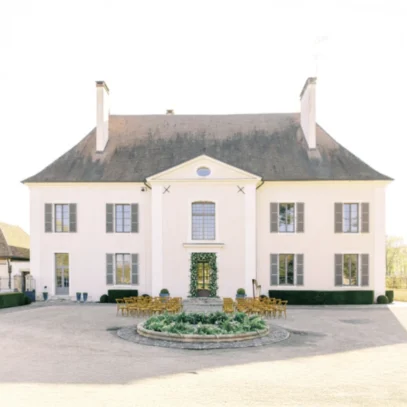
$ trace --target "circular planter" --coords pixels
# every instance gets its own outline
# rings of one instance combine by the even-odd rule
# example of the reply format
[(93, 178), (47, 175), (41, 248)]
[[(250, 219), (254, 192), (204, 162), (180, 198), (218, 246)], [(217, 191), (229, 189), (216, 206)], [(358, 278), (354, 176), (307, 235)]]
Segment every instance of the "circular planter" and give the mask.
[(200, 343), (211, 342), (232, 342), (249, 340), (265, 336), (270, 332), (268, 327), (262, 330), (250, 332), (234, 334), (208, 335), (182, 334), (175, 334), (162, 332), (158, 332), (150, 330), (144, 329), (144, 323), (139, 323), (137, 326), (137, 333), (142, 336), (153, 339), (165, 340), (165, 341), (188, 342), (196, 342)]

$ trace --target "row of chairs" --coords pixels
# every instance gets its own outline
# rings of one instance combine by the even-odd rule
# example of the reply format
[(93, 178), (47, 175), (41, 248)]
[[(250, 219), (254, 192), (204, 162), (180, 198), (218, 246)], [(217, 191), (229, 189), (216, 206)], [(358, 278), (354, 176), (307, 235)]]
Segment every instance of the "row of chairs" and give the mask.
[(172, 297), (174, 298), (166, 297), (125, 297), (122, 299), (116, 299), (117, 307), (117, 316), (120, 311), (122, 315), (131, 316), (147, 316), (159, 314), (166, 312), (171, 313), (178, 313), (182, 311), (183, 306), (181, 297)]
[(232, 298), (223, 298), (223, 311), (227, 313), (242, 312), (251, 315), (259, 315), (267, 317), (280, 317), (284, 314), (285, 319), (286, 317), (286, 309), (288, 301), (274, 298), (237, 298), (235, 303)]

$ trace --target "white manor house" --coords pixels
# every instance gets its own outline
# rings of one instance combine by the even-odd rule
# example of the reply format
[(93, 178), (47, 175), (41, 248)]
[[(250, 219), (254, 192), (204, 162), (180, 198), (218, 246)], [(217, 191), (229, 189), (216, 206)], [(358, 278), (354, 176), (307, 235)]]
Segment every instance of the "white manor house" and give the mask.
[(97, 126), (75, 146), (39, 173), (23, 181), (30, 191), (31, 273), (36, 280), (38, 294), (46, 286), (50, 296), (74, 297), (76, 292), (87, 292), (94, 301), (111, 289), (137, 289), (139, 293), (157, 296), (162, 288), (167, 288), (171, 296), (208, 295), (234, 297), (238, 288), (244, 288), (248, 296), (253, 295), (253, 280), (257, 280), (263, 295), (270, 290), (374, 291), (375, 298), (385, 292), (385, 190), (391, 179), (373, 169), (342, 146), (316, 123), (316, 78), (308, 78), (301, 92), (301, 111), (297, 113), (218, 115), (177, 115), (172, 110), (162, 115), (109, 115), (109, 89), (104, 81), (96, 82), (97, 108)]

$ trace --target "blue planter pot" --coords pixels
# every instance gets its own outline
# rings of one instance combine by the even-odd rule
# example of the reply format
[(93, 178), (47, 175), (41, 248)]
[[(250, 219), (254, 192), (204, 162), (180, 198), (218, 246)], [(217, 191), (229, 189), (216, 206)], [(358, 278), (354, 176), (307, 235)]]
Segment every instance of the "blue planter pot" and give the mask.
[(80, 302), (81, 298), (81, 293), (76, 293), (76, 298), (77, 302)]
[(43, 294), (43, 300), (46, 301), (47, 301), (48, 297), (48, 293), (46, 292), (41, 293)]
[(159, 296), (162, 297), (169, 297), (169, 294), (164, 294), (160, 293)]
[(236, 298), (245, 298), (246, 296), (246, 294), (236, 294)]
[(88, 297), (88, 293), (83, 293), (83, 301), (86, 302)]

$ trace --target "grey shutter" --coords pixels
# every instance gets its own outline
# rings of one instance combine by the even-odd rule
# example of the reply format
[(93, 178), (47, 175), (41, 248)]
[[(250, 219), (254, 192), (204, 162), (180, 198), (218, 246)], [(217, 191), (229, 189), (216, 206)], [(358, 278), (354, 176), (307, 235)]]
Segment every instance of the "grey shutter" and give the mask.
[(270, 203), (270, 232), (273, 233), (277, 233), (278, 231), (278, 203), (272, 203), (274, 202)]
[(77, 205), (75, 204), (69, 204), (69, 232), (77, 232)]
[(341, 203), (335, 203), (334, 208), (334, 227), (335, 233), (342, 233), (343, 231), (343, 224), (342, 226), (343, 218), (343, 204)]
[(303, 233), (304, 231), (304, 203), (297, 203), (297, 220), (296, 231), (299, 233)]
[(52, 233), (53, 229), (52, 214), (53, 216), (53, 208), (52, 204), (48, 203), (46, 203), (45, 206), (45, 218), (44, 216), (45, 224), (45, 232), (48, 233)]
[(364, 286), (368, 286), (369, 284), (369, 255), (367, 254), (361, 254), (361, 285)]
[(137, 203), (135, 204), (131, 204), (131, 232), (134, 233), (138, 233), (139, 229), (139, 221), (138, 223), (139, 216), (138, 209), (138, 205)]
[(362, 203), (361, 206), (361, 232), (364, 233), (369, 233), (369, 203)]
[(113, 211), (114, 205), (112, 204), (106, 204), (106, 233), (113, 233)]
[(278, 285), (278, 255), (276, 254), (271, 254), (270, 257), (270, 261), (271, 267), (270, 265), (271, 270), (270, 281), (270, 285)]
[(138, 285), (139, 283), (138, 264), (138, 254), (132, 254), (131, 257), (132, 266), (131, 267), (131, 284)]
[(342, 286), (343, 282), (343, 258), (342, 254), (335, 254), (335, 286)]
[(106, 284), (109, 285), (113, 285), (114, 281), (113, 280), (114, 274), (113, 259), (114, 255), (112, 254), (106, 254)]
[(296, 284), (299, 285), (304, 285), (304, 255), (302, 254), (297, 254), (296, 257), (296, 267), (297, 277)]

